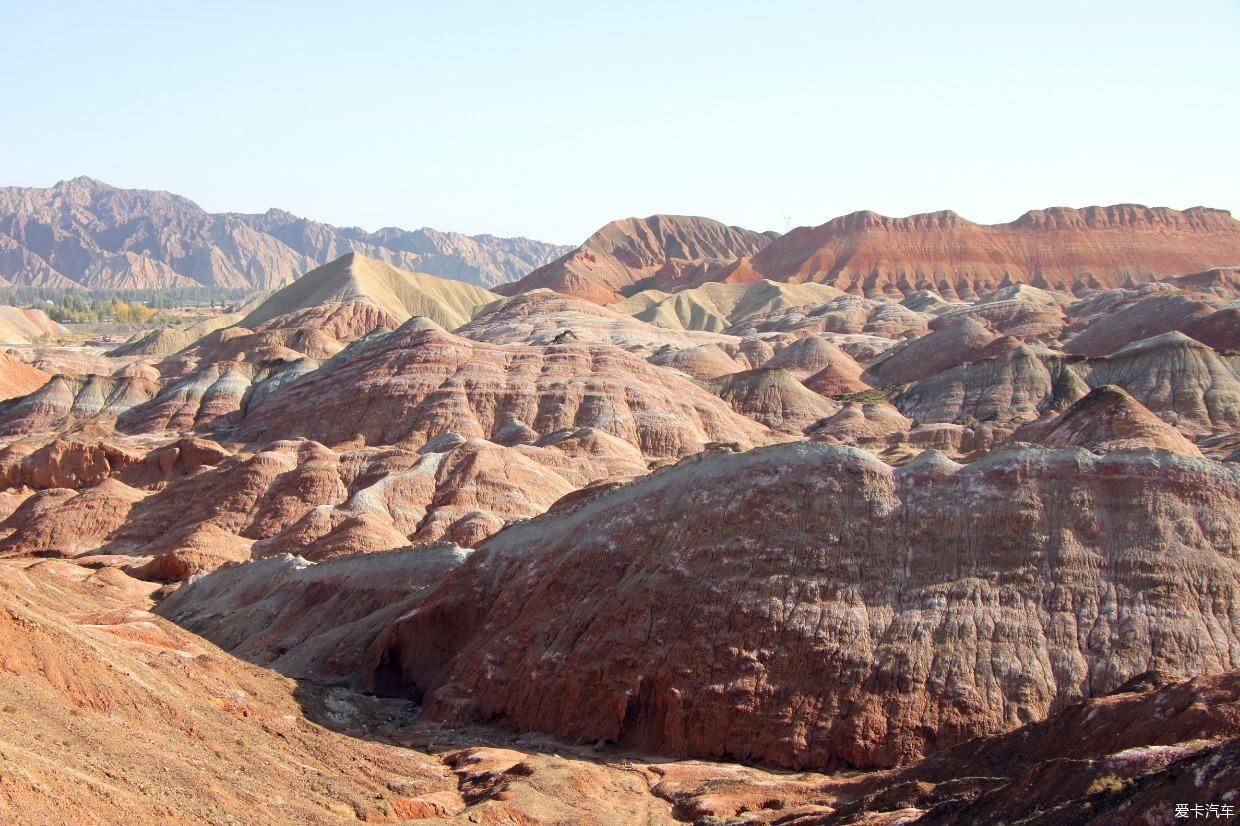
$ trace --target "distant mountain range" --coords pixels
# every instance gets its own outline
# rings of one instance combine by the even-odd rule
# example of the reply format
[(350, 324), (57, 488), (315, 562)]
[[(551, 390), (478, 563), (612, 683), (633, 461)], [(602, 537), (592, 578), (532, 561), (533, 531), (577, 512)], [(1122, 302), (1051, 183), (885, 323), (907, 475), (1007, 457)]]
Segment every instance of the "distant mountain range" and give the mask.
[(85, 176), (42, 188), (4, 187), (0, 192), (0, 284), (67, 288), (122, 289), (205, 286), (268, 289), (283, 285), (322, 264), (355, 250), (402, 268), (489, 287), (518, 279), (572, 249), (525, 238), (501, 238), (489, 235), (469, 235), (426, 228), (411, 230), (388, 227), (371, 233), (355, 227), (337, 227), (299, 217), (275, 208), (261, 214), (209, 213), (185, 197), (166, 192), (117, 188)]
[(453, 279), (511, 296), (540, 287), (606, 305), (649, 290), (665, 294), (716, 282), (739, 284), (760, 281), (822, 284), (854, 294), (897, 299), (927, 289), (949, 300), (971, 300), (1005, 286), (1022, 283), (1072, 293), (1118, 287), (1240, 264), (1240, 223), (1226, 211), (1195, 207), (1183, 211), (1130, 204), (1031, 211), (1011, 223), (982, 226), (949, 211), (895, 218), (860, 211), (782, 235), (730, 226), (705, 217), (664, 215), (611, 221), (575, 248), (526, 239), (392, 228), (370, 231), (315, 222), (274, 208), (262, 214), (208, 213), (188, 199), (168, 192), (121, 189), (82, 176), (47, 188), (0, 188), (0, 284), (69, 288), (120, 289), (205, 286), (274, 289), (353, 251), (402, 269)]

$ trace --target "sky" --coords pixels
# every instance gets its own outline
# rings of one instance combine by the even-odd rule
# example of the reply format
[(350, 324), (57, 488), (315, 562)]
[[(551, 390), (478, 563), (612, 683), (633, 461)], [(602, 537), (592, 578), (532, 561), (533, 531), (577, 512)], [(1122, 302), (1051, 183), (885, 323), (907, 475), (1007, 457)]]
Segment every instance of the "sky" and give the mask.
[(1240, 210), (1240, 0), (971, 2), (913, 0), (736, 2), (330, 2), (0, 2), (7, 81), (0, 105), (0, 185), (43, 186), (84, 174), (118, 186), (170, 190), (210, 210), (260, 212), (274, 206), (337, 225), (419, 227), (577, 243), (611, 219), (660, 213), (703, 215), (761, 231), (816, 223), (863, 208), (895, 216), (949, 208), (979, 223), (1013, 220), (1028, 209), (1128, 202), (1183, 208), (1198, 205)]

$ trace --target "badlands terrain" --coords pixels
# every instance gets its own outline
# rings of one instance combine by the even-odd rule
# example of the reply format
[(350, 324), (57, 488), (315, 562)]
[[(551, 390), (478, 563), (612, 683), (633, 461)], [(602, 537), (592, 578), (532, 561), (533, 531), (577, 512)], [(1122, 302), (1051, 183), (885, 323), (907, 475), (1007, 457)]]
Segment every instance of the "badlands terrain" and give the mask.
[(125, 344), (81, 346), (37, 309), (0, 309), (0, 592), (0, 823), (296, 823), (395, 822), (656, 824), (1174, 823), (1176, 803), (1240, 806), (1240, 222), (1218, 210), (1117, 206), (1033, 211), (1008, 224), (980, 226), (949, 212), (895, 219), (861, 212), (778, 236), (682, 215), (614, 221), (572, 250), (520, 239), (337, 229), (281, 213), (210, 215), (183, 198), (76, 179), (46, 190), (0, 189), (0, 277), (24, 286), (243, 286), (273, 290), (192, 327), (138, 332)]

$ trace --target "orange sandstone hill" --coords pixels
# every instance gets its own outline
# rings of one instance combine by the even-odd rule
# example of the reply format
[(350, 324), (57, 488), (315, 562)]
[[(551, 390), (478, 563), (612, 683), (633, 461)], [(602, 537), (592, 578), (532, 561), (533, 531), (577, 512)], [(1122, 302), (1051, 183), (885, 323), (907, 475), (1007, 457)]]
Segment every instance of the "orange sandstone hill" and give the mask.
[(817, 282), (869, 296), (906, 296), (919, 290), (933, 290), (948, 298), (969, 300), (1014, 282), (1070, 292), (1108, 288), (1240, 263), (1240, 223), (1226, 211), (1197, 207), (1183, 210), (1125, 204), (1106, 207), (1054, 208), (1029, 212), (1009, 224), (975, 225), (950, 210), (894, 219), (866, 211), (839, 217), (819, 226), (798, 228), (777, 239), (747, 261), (738, 262), (726, 272), (703, 272), (696, 280), (742, 282), (764, 279), (794, 283)]

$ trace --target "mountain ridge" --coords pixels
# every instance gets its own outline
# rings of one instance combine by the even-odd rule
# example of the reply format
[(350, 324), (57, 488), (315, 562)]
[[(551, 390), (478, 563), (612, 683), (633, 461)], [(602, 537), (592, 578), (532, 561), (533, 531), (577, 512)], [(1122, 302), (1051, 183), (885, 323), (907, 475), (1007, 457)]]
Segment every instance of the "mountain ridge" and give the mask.
[(1010, 223), (976, 224), (949, 210), (894, 218), (867, 211), (853, 212), (816, 226), (796, 227), (748, 259), (737, 262), (726, 271), (700, 274), (688, 287), (712, 281), (741, 283), (763, 279), (793, 283), (814, 282), (869, 296), (904, 297), (919, 290), (931, 290), (951, 300), (973, 300), (986, 292), (1019, 283), (1071, 293), (1124, 286), (1230, 266), (1240, 260), (1240, 223), (1228, 211), (1197, 206), (1181, 211), (1163, 207), (1122, 204), (1081, 208), (1057, 207), (1029, 211)]
[(118, 188), (84, 175), (45, 187), (0, 187), (0, 277), (16, 285), (68, 288), (167, 287), (196, 285), (266, 289), (284, 285), (317, 266), (354, 250), (403, 269), (425, 272), (486, 287), (516, 279), (570, 249), (526, 238), (501, 238), (489, 235), (472, 236), (424, 227), (413, 231), (388, 226), (371, 233), (357, 227), (337, 227), (274, 208), (262, 213), (208, 212), (188, 198), (168, 191)]

